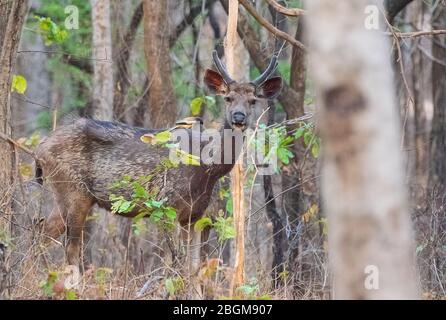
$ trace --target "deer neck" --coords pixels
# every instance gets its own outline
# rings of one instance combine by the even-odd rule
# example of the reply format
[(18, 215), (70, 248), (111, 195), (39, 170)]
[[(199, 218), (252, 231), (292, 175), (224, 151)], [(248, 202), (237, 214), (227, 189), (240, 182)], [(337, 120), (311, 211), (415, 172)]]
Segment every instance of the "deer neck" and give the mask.
[(219, 132), (219, 141), (217, 145), (214, 149), (217, 153), (214, 157), (214, 161), (208, 167), (209, 172), (213, 175), (215, 175), (219, 178), (225, 175), (231, 171), (234, 165), (239, 157), (242, 150), (244, 139), (242, 130), (235, 130), (226, 122), (222, 127)]

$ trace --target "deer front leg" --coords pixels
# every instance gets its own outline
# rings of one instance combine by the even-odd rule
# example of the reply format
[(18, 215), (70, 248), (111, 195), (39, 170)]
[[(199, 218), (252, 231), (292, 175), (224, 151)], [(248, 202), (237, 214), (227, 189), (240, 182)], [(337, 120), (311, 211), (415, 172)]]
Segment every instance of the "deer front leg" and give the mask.
[(66, 231), (66, 222), (64, 217), (55, 202), (53, 209), (48, 217), (44, 220), (43, 225), (43, 235), (45, 236), (44, 243), (48, 243), (52, 240), (55, 240)]
[(82, 198), (70, 201), (70, 207), (68, 211), (67, 222), (67, 240), (66, 253), (67, 261), (69, 265), (74, 265), (79, 267), (80, 257), (80, 250), (82, 239), (82, 234), (84, 227), (86, 218), (90, 211), (92, 207), (92, 200), (87, 198), (83, 197)]
[(47, 245), (56, 240), (66, 231), (66, 213), (64, 201), (64, 197), (57, 189), (53, 187), (54, 193), (54, 199), (53, 208), (50, 214), (47, 218), (43, 219), (38, 223), (42, 225), (43, 244)]

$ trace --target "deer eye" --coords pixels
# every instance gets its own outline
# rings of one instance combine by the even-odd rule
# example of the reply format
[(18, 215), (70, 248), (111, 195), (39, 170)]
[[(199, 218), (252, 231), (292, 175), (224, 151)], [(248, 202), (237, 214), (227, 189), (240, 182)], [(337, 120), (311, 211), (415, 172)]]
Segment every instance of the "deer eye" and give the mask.
[(257, 102), (256, 99), (251, 99), (250, 101), (249, 99), (249, 104), (252, 106), (254, 106), (256, 103)]
[(228, 96), (224, 97), (224, 100), (227, 102), (232, 102), (233, 100), (233, 98)]

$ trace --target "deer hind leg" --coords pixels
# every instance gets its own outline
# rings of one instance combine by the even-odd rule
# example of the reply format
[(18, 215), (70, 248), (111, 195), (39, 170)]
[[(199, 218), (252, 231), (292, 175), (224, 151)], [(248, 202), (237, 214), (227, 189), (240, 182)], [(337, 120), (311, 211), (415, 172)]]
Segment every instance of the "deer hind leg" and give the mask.
[(78, 194), (70, 199), (68, 208), (67, 213), (67, 238), (66, 253), (67, 261), (69, 265), (74, 265), (79, 266), (80, 258), (80, 249), (82, 241), (82, 236), (86, 218), (91, 210), (93, 203), (92, 199), (88, 196)]

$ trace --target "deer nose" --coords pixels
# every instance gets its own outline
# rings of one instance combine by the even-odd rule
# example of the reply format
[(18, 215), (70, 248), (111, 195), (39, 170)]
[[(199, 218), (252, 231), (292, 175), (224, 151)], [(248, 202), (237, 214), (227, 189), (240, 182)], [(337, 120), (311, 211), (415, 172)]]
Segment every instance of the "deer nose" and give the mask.
[(235, 112), (232, 117), (233, 121), (233, 123), (238, 124), (243, 124), (245, 123), (246, 115), (241, 112)]

